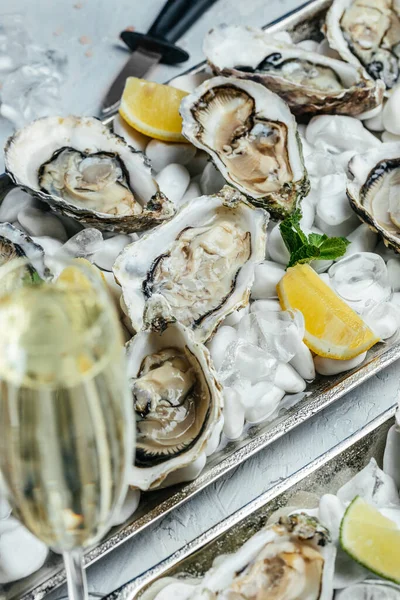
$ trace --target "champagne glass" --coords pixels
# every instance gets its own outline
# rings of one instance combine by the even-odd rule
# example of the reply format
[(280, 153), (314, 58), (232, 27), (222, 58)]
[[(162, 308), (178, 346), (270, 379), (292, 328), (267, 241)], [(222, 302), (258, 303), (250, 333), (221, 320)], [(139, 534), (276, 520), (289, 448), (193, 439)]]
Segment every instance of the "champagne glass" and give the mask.
[(126, 472), (132, 463), (134, 437), (133, 410), (125, 367), (122, 335), (117, 314), (99, 272), (85, 261), (52, 266), (62, 274), (53, 282), (43, 282), (24, 259), (16, 259), (0, 267), (0, 472), (15, 513), (30, 531), (55, 551), (63, 554), (67, 576), (69, 597), (73, 600), (87, 599), (87, 588), (83, 566), (83, 549), (96, 543), (110, 526), (113, 513), (120, 507), (127, 489)]

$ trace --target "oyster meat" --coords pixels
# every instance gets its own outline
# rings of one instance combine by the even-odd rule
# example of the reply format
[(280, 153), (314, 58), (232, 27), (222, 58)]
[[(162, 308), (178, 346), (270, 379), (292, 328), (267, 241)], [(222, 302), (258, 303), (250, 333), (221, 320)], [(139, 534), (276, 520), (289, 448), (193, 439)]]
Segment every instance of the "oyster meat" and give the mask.
[(125, 248), (115, 262), (114, 275), (122, 287), (123, 296), (134, 330), (139, 331), (143, 325), (143, 315), (146, 301), (155, 294), (161, 294), (169, 305), (173, 316), (190, 329), (198, 341), (206, 341), (212, 334), (222, 319), (233, 311), (247, 304), (254, 276), (254, 265), (262, 261), (265, 255), (267, 215), (262, 209), (256, 209), (240, 194), (226, 185), (221, 192), (214, 196), (205, 196), (194, 199), (188, 204), (170, 221)]
[(304, 165), (300, 140), (295, 119), (285, 102), (278, 96), (260, 84), (251, 81), (230, 77), (215, 77), (203, 83), (194, 92), (183, 99), (180, 110), (183, 118), (183, 133), (187, 139), (199, 148), (209, 153), (217, 167), (227, 182), (248, 197), (251, 202), (268, 210), (273, 216), (280, 218), (292, 212), (295, 208), (298, 201), (309, 192), (309, 183)]
[(393, 0), (334, 0), (327, 14), (325, 30), (330, 46), (336, 50), (343, 59), (355, 65), (362, 65), (372, 79), (382, 79), (389, 91), (398, 83), (400, 74), (400, 6), (398, 2)]
[(184, 600), (331, 600), (333, 591), (332, 584), (335, 554), (335, 550), (330, 541), (328, 531), (314, 518), (302, 513), (297, 513), (285, 518), (281, 518), (279, 522), (260, 531), (252, 537), (235, 553), (218, 559), (217, 563), (207, 572), (201, 582), (195, 581), (188, 583), (183, 580), (168, 578), (158, 581), (143, 594), (143, 600), (165, 600), (174, 597)]
[(28, 263), (21, 261), (21, 268), (13, 271), (7, 274), (3, 270), (5, 279), (0, 276), (0, 288), (18, 285), (18, 281), (30, 281), (34, 282), (38, 279), (46, 279), (50, 277), (50, 272), (44, 262), (44, 250), (37, 244), (26, 234), (9, 223), (0, 223), (0, 269), (10, 262), (17, 259), (26, 259)]
[(293, 113), (299, 115), (307, 113), (313, 114), (328, 113), (356, 115), (372, 109), (381, 104), (385, 87), (382, 81), (375, 82), (364, 76), (364, 69), (317, 53), (305, 51), (294, 45), (279, 42), (264, 30), (242, 26), (222, 25), (211, 30), (206, 37), (203, 48), (211, 67), (216, 74), (247, 79), (261, 83), (280, 96), (287, 102)]
[[(145, 319), (146, 330), (138, 333), (127, 346), (128, 374), (131, 380), (131, 386), (136, 418), (136, 456), (130, 482), (133, 486), (146, 490), (168, 484), (168, 475), (187, 467), (205, 453), (214, 433), (223, 427), (222, 415), (223, 397), (208, 350), (201, 344), (197, 343), (188, 329), (172, 319), (162, 297), (153, 296), (146, 310)], [(154, 318), (155, 307), (161, 307)], [(161, 322), (163, 331), (157, 331)]]
[(363, 154), (354, 156), (349, 165), (350, 177), (347, 186), (347, 193), (351, 204), (358, 216), (383, 238), (385, 245), (393, 248), (396, 252), (400, 252), (400, 143), (386, 143)]
[(113, 133), (96, 118), (70, 116), (66, 117), (50, 117), (39, 119), (11, 136), (6, 144), (5, 153), (6, 170), (15, 183), (47, 202), (53, 209), (76, 219), (85, 224), (116, 232), (131, 232), (149, 228), (171, 217), (174, 213), (173, 206), (160, 191), (157, 183), (152, 176), (150, 164), (142, 153), (133, 149), (120, 137)]

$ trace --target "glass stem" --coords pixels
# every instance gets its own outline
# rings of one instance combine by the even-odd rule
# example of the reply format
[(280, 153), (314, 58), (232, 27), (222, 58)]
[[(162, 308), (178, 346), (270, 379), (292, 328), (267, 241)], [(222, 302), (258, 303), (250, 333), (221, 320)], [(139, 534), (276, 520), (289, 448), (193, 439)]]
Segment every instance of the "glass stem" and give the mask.
[(88, 600), (87, 583), (86, 575), (83, 564), (83, 554), (81, 549), (77, 549), (64, 553), (63, 556), (67, 577), (68, 595), (69, 600)]

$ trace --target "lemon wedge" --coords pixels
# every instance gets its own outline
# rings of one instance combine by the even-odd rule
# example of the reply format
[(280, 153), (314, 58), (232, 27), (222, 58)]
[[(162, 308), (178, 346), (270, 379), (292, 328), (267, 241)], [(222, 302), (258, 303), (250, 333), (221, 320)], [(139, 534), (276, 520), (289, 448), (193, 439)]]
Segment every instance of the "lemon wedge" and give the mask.
[(318, 275), (308, 264), (299, 264), (288, 269), (277, 286), (277, 291), (281, 306), (284, 310), (297, 309), (303, 314), (305, 322), (305, 333), (304, 342), (317, 355), (334, 359), (345, 360), (353, 358), (371, 348), (379, 339), (355, 311), (337, 296), (334, 292)]
[(136, 130), (148, 136), (165, 141), (178, 142), (187, 142), (182, 133), (182, 119), (179, 113), (180, 102), (188, 93), (176, 88), (133, 77), (126, 79), (125, 88), (121, 100), (119, 112), (123, 119)]
[(361, 498), (357, 496), (348, 507), (341, 523), (340, 532), (340, 544), (345, 551), (360, 564), (385, 579), (400, 583), (400, 530), (395, 523), (383, 515), (374, 507)]

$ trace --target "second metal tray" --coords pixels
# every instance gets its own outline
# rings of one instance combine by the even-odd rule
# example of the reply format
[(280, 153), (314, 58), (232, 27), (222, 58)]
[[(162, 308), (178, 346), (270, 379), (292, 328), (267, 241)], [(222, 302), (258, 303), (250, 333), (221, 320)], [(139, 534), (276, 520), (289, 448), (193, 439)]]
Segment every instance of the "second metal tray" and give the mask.
[(393, 422), (394, 408), (388, 410), (369, 424), (302, 469), (202, 535), (198, 538), (140, 577), (123, 586), (104, 600), (135, 600), (140, 598), (142, 594), (149, 586), (162, 577), (181, 575), (195, 577), (204, 574), (211, 566), (216, 556), (233, 552), (265, 525), (271, 515), (279, 509), (286, 506), (309, 508), (317, 507), (319, 497), (326, 493), (336, 493), (339, 488), (367, 465), (373, 456), (381, 467), (387, 433)]

